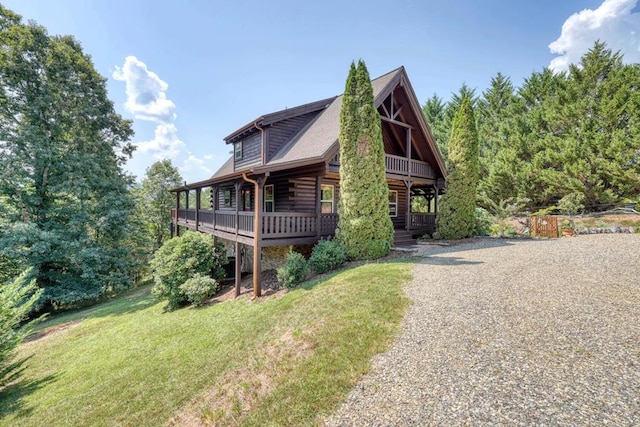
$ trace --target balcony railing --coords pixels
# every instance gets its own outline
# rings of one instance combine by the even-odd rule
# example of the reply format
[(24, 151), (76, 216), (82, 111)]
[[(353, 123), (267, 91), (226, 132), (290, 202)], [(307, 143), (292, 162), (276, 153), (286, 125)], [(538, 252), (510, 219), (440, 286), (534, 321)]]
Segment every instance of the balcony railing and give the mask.
[[(426, 178), (435, 179), (435, 174), (432, 167), (429, 163), (400, 156), (385, 154), (385, 168), (387, 173), (403, 176), (411, 176), (419, 178)], [(340, 158), (338, 152), (329, 162), (329, 166), (339, 166)]]

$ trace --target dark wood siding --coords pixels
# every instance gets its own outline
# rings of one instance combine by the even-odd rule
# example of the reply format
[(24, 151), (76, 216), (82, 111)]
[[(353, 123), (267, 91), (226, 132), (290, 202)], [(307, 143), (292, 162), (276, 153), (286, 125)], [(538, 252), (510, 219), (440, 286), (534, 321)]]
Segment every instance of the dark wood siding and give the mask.
[(271, 176), (266, 183), (267, 185), (272, 184), (275, 186), (275, 208), (276, 212), (289, 212), (314, 213), (316, 208), (316, 193), (315, 186), (316, 180), (315, 176), (283, 177)]
[(234, 158), (234, 166), (235, 170), (240, 170), (252, 166), (260, 165), (261, 161), (261, 145), (262, 141), (261, 132), (256, 132), (242, 140), (242, 159), (236, 160)]
[[(235, 210), (236, 202), (236, 198), (235, 189), (233, 185), (221, 185), (218, 190), (218, 209), (223, 210), (231, 210), (231, 209)], [(230, 197), (231, 201), (230, 205), (225, 205), (225, 192), (230, 192)]]
[(318, 112), (313, 112), (277, 122), (268, 128), (267, 133), (267, 161), (269, 161), (284, 145), (308, 123), (320, 113)]
[(390, 190), (396, 190), (398, 193), (398, 215), (395, 217), (391, 217), (392, 223), (393, 221), (394, 228), (405, 228), (406, 224), (407, 202), (407, 191), (406, 186), (402, 185), (398, 185), (390, 184), (389, 187)]

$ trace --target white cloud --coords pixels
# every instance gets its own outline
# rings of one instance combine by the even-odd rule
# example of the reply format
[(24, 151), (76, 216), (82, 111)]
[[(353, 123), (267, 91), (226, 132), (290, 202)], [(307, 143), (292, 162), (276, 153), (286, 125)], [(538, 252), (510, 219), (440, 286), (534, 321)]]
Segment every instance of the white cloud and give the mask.
[(582, 55), (590, 49), (596, 40), (607, 42), (607, 47), (615, 51), (621, 51), (625, 61), (633, 63), (640, 62), (640, 13), (633, 12), (638, 0), (605, 0), (596, 10), (586, 9), (572, 15), (564, 22), (560, 37), (549, 45), (550, 51), (558, 56), (551, 61), (549, 68), (557, 72), (566, 71), (571, 63), (578, 63)]
[[(187, 157), (179, 168), (178, 168), (182, 176), (199, 176), (203, 173), (210, 175), (214, 172), (211, 169), (207, 167), (205, 161), (197, 157), (190, 152), (189, 151)], [(204, 158), (209, 157), (205, 155)]]
[(168, 123), (176, 119), (175, 108), (175, 104), (167, 96), (166, 92), (168, 88), (168, 84), (164, 81), (155, 73), (149, 70), (144, 62), (140, 61), (134, 56), (127, 56), (122, 67), (117, 67), (112, 75), (114, 79), (125, 82), (127, 99), (125, 105), (126, 110), (133, 114), (136, 119), (146, 120), (161, 123)]
[(182, 153), (187, 151), (185, 143), (178, 138), (176, 126), (171, 123), (162, 123), (156, 126), (154, 140), (146, 141), (136, 143), (137, 151), (143, 153), (148, 153), (152, 154), (154, 158), (159, 160), (166, 159), (175, 159)]

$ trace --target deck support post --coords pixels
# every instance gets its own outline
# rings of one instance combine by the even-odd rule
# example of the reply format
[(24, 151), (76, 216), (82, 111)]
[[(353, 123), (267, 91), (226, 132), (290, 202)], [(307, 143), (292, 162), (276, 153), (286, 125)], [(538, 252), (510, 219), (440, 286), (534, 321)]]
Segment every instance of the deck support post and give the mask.
[(254, 184), (255, 192), (254, 225), (254, 240), (253, 245), (254, 249), (253, 258), (253, 282), (254, 298), (261, 296), (261, 268), (262, 224), (263, 198), (263, 188), (269, 174), (267, 174), (254, 180), (247, 177), (246, 173), (243, 173), (243, 179), (248, 182)]
[(435, 190), (434, 203), (434, 212), (437, 218), (438, 210), (438, 204), (439, 194), (439, 190), (437, 186), (434, 186)]
[(241, 290), (241, 256), (240, 243), (236, 238), (235, 245), (235, 278), (234, 276), (235, 282), (235, 295), (236, 299), (240, 294)]

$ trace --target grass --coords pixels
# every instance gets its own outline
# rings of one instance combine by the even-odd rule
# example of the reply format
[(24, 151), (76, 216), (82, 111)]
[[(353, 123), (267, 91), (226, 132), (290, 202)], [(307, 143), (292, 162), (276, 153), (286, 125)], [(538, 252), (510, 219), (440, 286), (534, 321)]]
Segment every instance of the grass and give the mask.
[(407, 261), (382, 264), (370, 264), (340, 272), (282, 296), (251, 302), (246, 299), (218, 303), (201, 309), (188, 308), (167, 313), (163, 312), (164, 303), (159, 303), (147, 293), (136, 293), (84, 310), (51, 319), (43, 327), (55, 326), (60, 330), (19, 347), (19, 357), (26, 359), (21, 379), (0, 392), (0, 426), (40, 426), (133, 425), (137, 426), (218, 424), (223, 425), (313, 425), (335, 410), (350, 389), (369, 368), (371, 356), (387, 348), (402, 317), (407, 302), (401, 286), (410, 278), (410, 265)]

